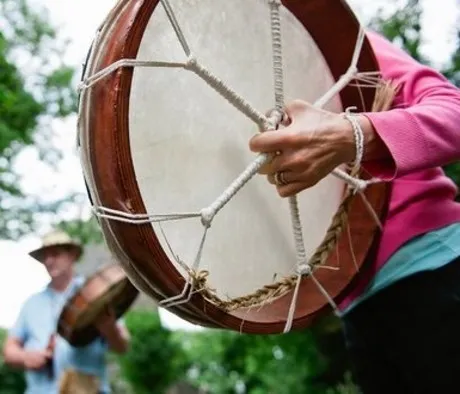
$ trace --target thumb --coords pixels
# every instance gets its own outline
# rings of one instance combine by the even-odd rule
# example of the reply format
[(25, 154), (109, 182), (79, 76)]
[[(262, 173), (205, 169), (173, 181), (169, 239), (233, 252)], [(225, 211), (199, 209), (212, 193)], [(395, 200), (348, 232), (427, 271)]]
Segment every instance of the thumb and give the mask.
[(290, 119), (294, 119), (307, 110), (311, 109), (313, 106), (309, 103), (305, 101), (301, 100), (294, 100), (292, 101), (286, 105), (285, 110), (286, 113)]

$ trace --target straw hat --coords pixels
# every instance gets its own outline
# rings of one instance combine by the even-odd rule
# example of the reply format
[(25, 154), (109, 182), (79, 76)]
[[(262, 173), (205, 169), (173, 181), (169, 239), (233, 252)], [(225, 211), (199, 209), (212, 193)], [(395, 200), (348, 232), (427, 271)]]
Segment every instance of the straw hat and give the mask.
[(75, 241), (66, 233), (60, 230), (55, 230), (45, 235), (42, 239), (42, 246), (30, 252), (29, 255), (40, 262), (43, 262), (44, 252), (53, 247), (59, 246), (60, 247), (64, 247), (72, 251), (75, 251), (77, 256), (77, 260), (79, 259), (83, 251), (82, 247), (79, 243)]

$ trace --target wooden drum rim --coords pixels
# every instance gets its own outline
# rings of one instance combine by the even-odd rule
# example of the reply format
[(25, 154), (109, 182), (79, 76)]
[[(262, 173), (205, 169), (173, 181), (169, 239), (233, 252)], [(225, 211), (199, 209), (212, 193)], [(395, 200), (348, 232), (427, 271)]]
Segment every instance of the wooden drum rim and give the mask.
[(119, 318), (128, 310), (138, 297), (139, 292), (130, 281), (123, 270), (120, 265), (111, 263), (97, 270), (93, 275), (89, 276), (80, 288), (67, 301), (62, 310), (59, 317), (57, 329), (58, 333), (74, 346), (83, 346), (89, 343), (99, 335), (95, 327), (91, 324), (89, 324), (78, 328), (78, 321), (97, 301), (105, 296), (115, 286), (122, 285), (122, 296), (117, 295), (117, 304), (113, 306), (115, 310), (116, 317)]
[[(104, 206), (132, 213), (142, 213), (146, 212), (136, 180), (129, 144), (129, 100), (133, 69), (121, 68), (93, 87), (88, 94), (91, 102), (96, 102), (89, 111), (89, 127), (97, 132), (92, 131), (89, 156), (94, 172), (94, 180), (100, 199)], [(303, 0), (283, 0), (283, 5), (294, 14), (305, 27), (316, 42), (327, 62), (336, 81), (348, 69), (360, 27), (356, 19), (344, 1), (332, 0), (307, 1)], [(141, 225), (110, 221), (108, 225), (123, 249), (142, 273), (149, 278), (158, 278), (158, 290), (169, 297), (179, 294), (184, 286), (184, 279), (174, 267), (163, 250), (150, 224)], [(123, 10), (114, 26), (111, 38), (96, 69), (105, 68), (119, 59), (136, 57), (146, 26), (158, 0), (138, 0), (129, 2)], [(187, 307), (192, 313), (236, 330), (251, 333), (280, 333), (284, 327), (285, 322), (259, 323), (248, 321), (242, 325), (242, 319), (224, 312), (198, 295), (193, 295)], [(377, 225), (368, 212), (360, 196), (356, 195), (352, 200), (349, 215), (349, 222), (354, 231), (354, 256), (361, 267), (377, 237)], [(344, 107), (355, 105), (361, 111), (371, 111), (375, 91), (369, 88), (360, 92), (356, 87), (348, 86), (339, 94)], [(366, 198), (380, 217), (385, 214), (389, 189), (385, 184), (371, 185), (365, 192)], [(378, 70), (377, 62), (368, 40), (366, 38), (357, 68), (362, 72)], [(310, 325), (312, 320), (331, 308), (326, 300), (317, 299), (317, 310), (313, 313), (294, 319), (293, 328), (302, 328)], [(343, 281), (334, 284), (333, 296), (338, 297), (349, 288), (354, 274), (351, 264), (344, 272)], [(352, 260), (349, 241), (344, 230), (337, 246), (341, 251), (341, 259)], [(301, 286), (305, 292), (317, 290), (310, 278), (304, 278)], [(328, 272), (322, 269), (317, 278), (327, 283)], [(331, 253), (327, 264), (333, 266), (337, 259), (335, 253)], [(326, 26), (334, 26), (334, 32), (327, 31)], [(364, 97), (365, 108), (359, 106)]]

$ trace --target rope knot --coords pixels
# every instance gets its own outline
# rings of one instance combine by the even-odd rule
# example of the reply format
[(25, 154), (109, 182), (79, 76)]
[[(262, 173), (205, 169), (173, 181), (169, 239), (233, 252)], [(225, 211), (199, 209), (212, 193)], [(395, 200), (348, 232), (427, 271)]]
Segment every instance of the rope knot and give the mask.
[(264, 131), (277, 130), (279, 125), (285, 117), (286, 115), (284, 111), (278, 108), (275, 108), (269, 111), (268, 111), (265, 122), (264, 127)]
[(191, 54), (188, 58), (184, 68), (188, 70), (193, 70), (197, 68), (198, 62), (196, 58)]
[(212, 221), (214, 218), (216, 214), (216, 212), (213, 208), (207, 207), (208, 208), (203, 208), (200, 212), (201, 217), (201, 221), (204, 227), (206, 228), (210, 228)]
[(358, 65), (353, 64), (348, 70), (346, 73), (347, 77), (348, 75), (351, 76), (356, 76), (354, 75), (358, 74), (359, 70), (357, 66)]
[(354, 193), (358, 193), (362, 192), (369, 186), (370, 182), (360, 179), (356, 179), (353, 186), (352, 185)]
[(206, 282), (209, 275), (209, 271), (204, 270), (202, 271), (195, 272), (192, 276), (191, 274), (193, 286), (195, 288), (203, 288), (206, 286)]
[(359, 192), (363, 192), (367, 187), (374, 184), (383, 182), (381, 179), (377, 178), (373, 178), (369, 180), (365, 180), (357, 179), (355, 184), (354, 187), (354, 191), (355, 193)]
[(297, 273), (302, 276), (311, 274), (312, 273), (312, 269), (310, 265), (308, 264), (302, 264), (297, 267)]

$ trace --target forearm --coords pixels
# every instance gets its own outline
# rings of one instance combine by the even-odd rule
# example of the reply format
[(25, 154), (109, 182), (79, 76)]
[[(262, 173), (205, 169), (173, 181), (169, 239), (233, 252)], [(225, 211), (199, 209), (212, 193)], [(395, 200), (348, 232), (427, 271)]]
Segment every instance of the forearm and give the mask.
[(21, 347), (15, 344), (6, 343), (3, 354), (4, 358), (6, 364), (12, 367), (24, 369), (25, 365), (25, 350)]
[(460, 90), (437, 71), (418, 62), (380, 36), (369, 32), (368, 34), (377, 56), (382, 78), (398, 88), (390, 110), (379, 112), (366, 112), (360, 115), (367, 117), (379, 139), (384, 145), (388, 154), (381, 155), (381, 149), (374, 149), (372, 139), (365, 148), (364, 167), (377, 177), (391, 179), (420, 171), (446, 165), (460, 159), (460, 140), (459, 135), (460, 113)]

